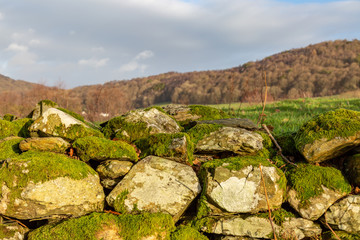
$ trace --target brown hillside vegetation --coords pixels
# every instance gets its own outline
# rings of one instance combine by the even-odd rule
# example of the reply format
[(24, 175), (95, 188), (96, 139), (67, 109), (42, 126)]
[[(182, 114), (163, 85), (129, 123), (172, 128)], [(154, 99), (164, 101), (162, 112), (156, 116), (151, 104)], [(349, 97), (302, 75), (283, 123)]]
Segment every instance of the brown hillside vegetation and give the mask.
[[(249, 62), (240, 66), (225, 70), (179, 73), (173, 72), (142, 78), (138, 78), (127, 81), (113, 81), (101, 85), (83, 86), (68, 90), (63, 90), (59, 88), (51, 88), (39, 87), (43, 95), (28, 97), (26, 103), (34, 105), (37, 101), (45, 97), (57, 102), (62, 106), (78, 112), (85, 111), (89, 120), (103, 120), (131, 109), (167, 102), (190, 104), (208, 104), (225, 103), (238, 101), (247, 102), (260, 102), (264, 89), (264, 80), (263, 73), (266, 72), (266, 76), (268, 88), (268, 100), (275, 100), (291, 98), (327, 96), (360, 89), (360, 40), (338, 40), (319, 43), (303, 48), (285, 51), (255, 62)], [(4, 114), (17, 107), (9, 108), (2, 104), (0, 114)], [(23, 92), (16, 89), (16, 96), (21, 98), (29, 95)], [(11, 101), (9, 93), (15, 90), (8, 90), (7, 101), (11, 104), (17, 101)], [(14, 114), (22, 115), (25, 113), (12, 110)], [(99, 113), (107, 113), (110, 115), (102, 117)], [(5, 98), (0, 95), (1, 100)]]

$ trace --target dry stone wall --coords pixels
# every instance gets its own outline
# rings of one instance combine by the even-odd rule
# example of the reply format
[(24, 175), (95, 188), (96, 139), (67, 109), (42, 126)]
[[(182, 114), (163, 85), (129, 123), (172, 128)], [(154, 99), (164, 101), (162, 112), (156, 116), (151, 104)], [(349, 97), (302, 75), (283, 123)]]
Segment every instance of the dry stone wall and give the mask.
[(75, 113), (60, 108), (53, 102), (46, 100), (39, 103), (27, 119), (6, 118), (0, 121), (0, 239), (107, 239), (169, 239), (173, 240), (188, 239), (273, 239), (275, 235), (280, 239), (333, 239), (328, 225), (344, 239), (360, 239), (360, 199), (358, 194), (360, 166), (356, 149), (360, 144), (360, 113), (342, 109), (323, 114), (303, 126), (294, 137), (296, 147), (303, 157), (297, 157), (295, 164), (289, 164), (282, 159), (267, 134), (249, 120), (231, 118), (220, 110), (204, 106), (168, 105), (162, 109), (157, 107), (133, 111), (97, 126), (87, 122)]

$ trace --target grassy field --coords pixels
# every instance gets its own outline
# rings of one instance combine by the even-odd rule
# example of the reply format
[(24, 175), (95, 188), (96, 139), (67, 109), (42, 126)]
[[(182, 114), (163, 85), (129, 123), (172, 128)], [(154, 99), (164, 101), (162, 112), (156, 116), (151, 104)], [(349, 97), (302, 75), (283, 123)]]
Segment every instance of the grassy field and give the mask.
[[(340, 108), (342, 108), (360, 111), (360, 98), (343, 98), (339, 96), (335, 97), (311, 98), (280, 101), (266, 104), (264, 114), (261, 122), (267, 125), (271, 125), (274, 129), (273, 131), (275, 135), (281, 135), (289, 132), (293, 132), (298, 130), (302, 124), (317, 115), (322, 113)], [(235, 117), (244, 118), (248, 118), (257, 123), (259, 122), (259, 116), (262, 112), (263, 107), (262, 104), (252, 105), (246, 104), (234, 103), (230, 105), (230, 112), (229, 109), (229, 104), (211, 105), (214, 107), (220, 108), (227, 112), (229, 112)]]

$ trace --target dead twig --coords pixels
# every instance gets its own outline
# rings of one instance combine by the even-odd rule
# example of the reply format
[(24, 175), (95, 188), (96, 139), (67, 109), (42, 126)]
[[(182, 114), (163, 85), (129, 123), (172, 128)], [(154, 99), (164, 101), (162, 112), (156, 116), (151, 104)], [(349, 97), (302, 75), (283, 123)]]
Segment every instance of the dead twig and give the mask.
[(334, 232), (336, 231), (333, 231), (333, 230), (327, 222), (325, 213), (324, 215), (325, 223), (326, 225), (337, 239), (340, 240), (341, 240), (339, 236)]
[(267, 90), (268, 90), (266, 78), (266, 72), (263, 72), (263, 76), (265, 85), (265, 94), (263, 102), (263, 106), (262, 113), (259, 115), (258, 124), (261, 123), (263, 116), (267, 116), (264, 113), (266, 105), (267, 97)]
[(262, 124), (262, 126), (265, 130), (271, 139), (274, 143), (277, 148), (278, 148), (280, 156), (288, 163), (293, 165), (297, 167), (297, 164), (296, 164), (292, 162), (282, 154), (282, 150), (280, 146), (277, 142), (275, 138), (274, 138), (269, 130), (265, 124)]
[(15, 222), (22, 226), (26, 228), (28, 228), (26, 225), (17, 220), (7, 217), (3, 215), (1, 217)]
[(268, 208), (269, 216), (269, 218), (273, 232), (274, 236), (274, 240), (277, 240), (275, 229), (271, 215), (271, 211), (269, 201), (268, 199), (266, 187), (264, 178), (261, 166), (261, 164), (259, 164), (260, 174), (261, 172), (261, 178), (263, 183), (265, 195)]

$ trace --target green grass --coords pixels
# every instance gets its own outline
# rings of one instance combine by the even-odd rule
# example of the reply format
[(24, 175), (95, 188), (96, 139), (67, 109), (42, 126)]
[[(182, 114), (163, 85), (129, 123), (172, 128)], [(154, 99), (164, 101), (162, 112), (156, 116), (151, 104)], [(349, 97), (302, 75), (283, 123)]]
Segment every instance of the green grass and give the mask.
[[(322, 113), (340, 108), (348, 109), (358, 111), (360, 111), (360, 99), (343, 98), (335, 97), (325, 97), (321, 98), (312, 98), (278, 101), (280, 102), (267, 103), (265, 109), (262, 123), (273, 126), (274, 128), (273, 132), (277, 136), (296, 131), (306, 122), (318, 115)], [(234, 103), (236, 104), (231, 104), (231, 109), (229, 112), (229, 104), (211, 105), (214, 107), (220, 108), (231, 113), (233, 117), (248, 118), (257, 123), (262, 110), (262, 104), (258, 104), (254, 105)]]

